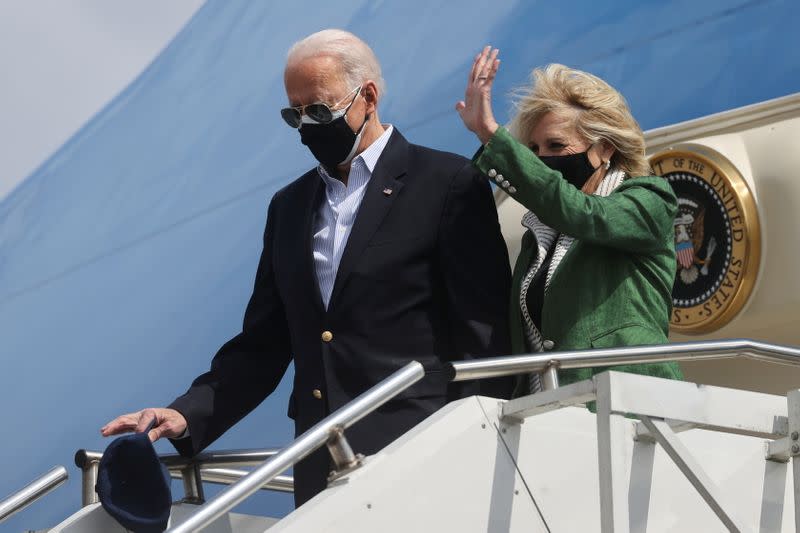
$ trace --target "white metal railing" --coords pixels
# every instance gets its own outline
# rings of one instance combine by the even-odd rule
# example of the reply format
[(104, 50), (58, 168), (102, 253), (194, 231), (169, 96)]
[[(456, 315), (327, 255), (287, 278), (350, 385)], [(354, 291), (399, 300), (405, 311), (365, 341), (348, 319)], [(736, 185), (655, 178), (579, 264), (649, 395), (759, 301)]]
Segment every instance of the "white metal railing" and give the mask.
[(22, 489), (9, 496), (0, 502), (0, 523), (25, 508), (64, 483), (68, 478), (68, 474), (66, 470), (62, 465), (54, 468)]
[[(671, 361), (720, 359), (742, 357), (765, 362), (796, 366), (800, 365), (800, 349), (745, 339), (731, 339), (661, 345), (540, 353), (451, 363), (451, 381), (479, 379), (539, 371), (543, 376), (544, 392), (506, 402), (502, 407), (503, 418), (510, 422), (568, 406), (596, 400), (601, 516), (602, 532), (628, 531), (627, 490), (618, 453), (629, 435), (624, 429), (625, 416), (634, 416), (641, 421), (637, 427), (636, 437), (653, 440), (661, 446), (729, 531), (741, 532), (750, 530), (738, 515), (738, 510), (727, 502), (722, 492), (674, 433), (688, 429), (697, 428), (748, 435), (769, 439), (765, 459), (784, 463), (792, 460), (794, 478), (795, 524), (800, 532), (800, 390), (788, 392), (787, 404), (778, 407), (773, 400), (762, 406), (764, 394), (730, 412), (720, 413), (709, 407), (720, 403), (728, 405), (728, 401), (719, 402), (726, 389), (686, 387), (685, 383), (651, 379), (629, 374), (606, 372), (591, 379), (559, 388), (557, 369), (603, 367)], [(655, 380), (674, 399), (665, 413), (663, 402), (648, 403), (648, 398), (654, 395)], [(631, 387), (622, 394), (611, 394), (615, 387)], [(637, 382), (643, 379), (649, 381), (635, 393)], [(743, 391), (734, 391), (740, 396), (759, 394)]]
[[(201, 482), (222, 485), (230, 485), (236, 482), (251, 472), (249, 470), (225, 468), (211, 468), (201, 467), (200, 471), (201, 475)], [(294, 490), (294, 481), (292, 476), (286, 476), (280, 475), (265, 484), (260, 489), (265, 490), (292, 493)], [(170, 474), (173, 479), (183, 479), (183, 474), (178, 471), (171, 470)]]
[[(203, 503), (204, 499), (203, 483), (223, 484), (230, 485), (248, 473), (248, 471), (232, 469), (228, 467), (257, 466), (278, 453), (281, 449), (240, 449), (234, 450), (207, 451), (190, 458), (186, 458), (178, 454), (163, 454), (158, 457), (168, 469), (172, 478), (183, 480), (184, 496), (183, 501), (189, 503)], [(82, 470), (82, 506), (97, 503), (98, 499), (95, 489), (98, 467), (103, 454), (99, 452), (82, 449), (75, 453), (75, 465)], [(285, 492), (293, 492), (293, 478), (289, 476), (279, 476), (264, 485), (261, 489)]]
[[(461, 381), (490, 378), (532, 372), (542, 372), (547, 379), (543, 380), (546, 389), (557, 388), (558, 384), (557, 377), (553, 380), (548, 374), (555, 374), (558, 369), (585, 368), (674, 361), (717, 359), (743, 357), (767, 362), (797, 366), (800, 365), (800, 348), (777, 345), (748, 339), (727, 339), (720, 340), (600, 349), (540, 353), (536, 354), (498, 357), (456, 362), (450, 364), (450, 377), (452, 381)], [(548, 381), (554, 381), (553, 386), (547, 386)]]
[(342, 435), (343, 431), (424, 377), (424, 367), (419, 363), (413, 361), (324, 419), (297, 438), (294, 442), (247, 475), (198, 508), (188, 519), (167, 531), (171, 533), (188, 533), (201, 530), (291, 466), (327, 443), (337, 466), (347, 467), (357, 461)]
[[(678, 343), (660, 345), (554, 352), (480, 359), (450, 363), (447, 370), (451, 381), (474, 380), (533, 372), (541, 372), (546, 390), (558, 389), (557, 369), (601, 367), (625, 364), (642, 364), (658, 362), (744, 357), (779, 364), (800, 365), (800, 349), (745, 339)], [(345, 429), (399, 394), (424, 376), (423, 366), (414, 361), (369, 390), (311, 428), (292, 443), (203, 505), (185, 521), (167, 531), (174, 533), (186, 533), (202, 529), (297, 462), (327, 443), (337, 467), (358, 462), (341, 434)], [(186, 486), (187, 473), (184, 468), (184, 481)]]
[[(628, 476), (630, 464), (623, 450), (634, 440), (634, 446), (649, 447), (658, 444), (729, 531), (741, 532), (753, 530), (730, 499), (730, 495), (707, 474), (703, 466), (676, 433), (694, 429), (766, 439), (768, 445), (764, 459), (775, 462), (776, 479), (785, 480), (788, 460), (793, 459), (796, 525), (800, 527), (800, 471), (800, 391), (790, 391), (787, 398), (762, 393), (674, 381), (612, 371), (601, 373), (587, 380), (505, 402), (500, 410), (503, 422), (514, 424), (551, 411), (596, 400), (598, 470), (601, 528), (603, 533), (633, 530), (628, 496), (630, 489)], [(652, 470), (652, 455), (649, 463), (638, 466)], [(630, 431), (631, 418), (640, 420)], [(764, 527), (762, 531), (774, 531), (774, 527)], [(765, 480), (764, 491), (769, 490)], [(774, 525), (774, 516), (768, 520)]]

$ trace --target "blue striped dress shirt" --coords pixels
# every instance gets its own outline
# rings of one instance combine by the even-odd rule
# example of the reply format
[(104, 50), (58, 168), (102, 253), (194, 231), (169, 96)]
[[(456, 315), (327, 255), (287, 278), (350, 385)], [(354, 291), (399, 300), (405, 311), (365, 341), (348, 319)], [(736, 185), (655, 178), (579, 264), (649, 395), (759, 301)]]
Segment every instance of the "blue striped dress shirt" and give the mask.
[(321, 295), (327, 310), (340, 262), (356, 217), (374, 168), (392, 133), (393, 127), (389, 124), (384, 133), (352, 161), (347, 186), (338, 179), (330, 175), (322, 165), (318, 166), (318, 172), (325, 185), (325, 197), (317, 211), (314, 224), (313, 249), (314, 262)]

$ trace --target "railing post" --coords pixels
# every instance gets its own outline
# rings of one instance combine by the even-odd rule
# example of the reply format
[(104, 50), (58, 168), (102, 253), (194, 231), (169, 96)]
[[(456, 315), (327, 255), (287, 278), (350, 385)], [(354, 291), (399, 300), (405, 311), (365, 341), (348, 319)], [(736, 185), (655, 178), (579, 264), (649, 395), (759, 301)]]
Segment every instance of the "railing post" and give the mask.
[(627, 432), (624, 416), (614, 412), (612, 407), (610, 378), (609, 373), (604, 373), (594, 378), (596, 387), (598, 463), (601, 520), (600, 527), (602, 533), (627, 533), (629, 529), (629, 514), (627, 492), (627, 475), (624, 454), (625, 441), (633, 436)]
[(200, 465), (196, 463), (192, 463), (180, 470), (184, 491), (183, 503), (195, 504), (199, 505), (205, 502), (203, 485), (200, 470)]
[(334, 469), (330, 474), (328, 480), (330, 481), (361, 466), (363, 458), (361, 454), (355, 454), (344, 435), (344, 427), (340, 425), (331, 428), (326, 444), (334, 463)]
[(81, 449), (76, 452), (75, 457), (75, 465), (82, 470), (82, 485), (81, 490), (83, 507), (96, 503), (99, 501), (95, 488), (97, 481), (99, 465), (102, 454)]
[(551, 360), (547, 365), (541, 375), (542, 389), (543, 391), (557, 389), (559, 386), (558, 369), (560, 365), (557, 360)]
[(95, 487), (97, 482), (99, 462), (92, 461), (82, 471), (82, 504), (84, 507), (98, 502), (99, 500)]

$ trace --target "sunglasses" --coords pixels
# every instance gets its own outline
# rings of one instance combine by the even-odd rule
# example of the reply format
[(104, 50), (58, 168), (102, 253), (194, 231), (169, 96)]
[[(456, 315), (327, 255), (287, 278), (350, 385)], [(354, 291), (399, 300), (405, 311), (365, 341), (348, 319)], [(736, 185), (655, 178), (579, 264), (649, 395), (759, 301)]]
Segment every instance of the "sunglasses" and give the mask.
[[(358, 86), (351, 91), (341, 100), (332, 106), (334, 110), (325, 103), (320, 102), (294, 107), (289, 107), (281, 109), (281, 116), (288, 125), (293, 128), (299, 128), (303, 122), (302, 117), (305, 115), (314, 122), (320, 124), (327, 124), (340, 117), (346, 114), (349, 109), (355, 101), (359, 94), (362, 86)], [(355, 91), (355, 94), (346, 108), (338, 110), (335, 109), (348, 99)]]

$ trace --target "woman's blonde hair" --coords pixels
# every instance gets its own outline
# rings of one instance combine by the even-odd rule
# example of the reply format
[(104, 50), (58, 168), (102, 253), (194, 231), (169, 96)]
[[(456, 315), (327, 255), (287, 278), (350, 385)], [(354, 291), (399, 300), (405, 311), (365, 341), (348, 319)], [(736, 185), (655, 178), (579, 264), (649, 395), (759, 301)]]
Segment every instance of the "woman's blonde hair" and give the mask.
[(552, 111), (562, 117), (575, 119), (573, 123), (578, 133), (592, 144), (605, 141), (616, 148), (610, 163), (615, 167), (623, 170), (630, 176), (649, 176), (652, 172), (645, 154), (645, 141), (640, 127), (633, 117), (623, 96), (603, 80), (591, 74), (559, 64), (551, 64), (544, 68), (536, 68), (531, 75), (532, 85), (516, 92), (515, 105), (516, 113), (509, 126), (511, 134), (527, 146), (531, 131), (545, 114)]

